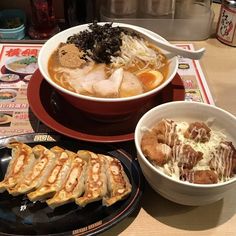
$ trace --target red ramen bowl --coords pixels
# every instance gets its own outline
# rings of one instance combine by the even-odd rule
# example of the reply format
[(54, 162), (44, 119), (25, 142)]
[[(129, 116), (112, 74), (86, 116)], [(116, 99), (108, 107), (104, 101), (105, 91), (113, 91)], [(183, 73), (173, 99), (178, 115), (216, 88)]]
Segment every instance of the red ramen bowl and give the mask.
[[(69, 37), (75, 34), (85, 30), (89, 30), (89, 24), (85, 24), (74, 27), (68, 29), (57, 34), (48, 40), (43, 46), (40, 51), (38, 59), (39, 69), (41, 73), (48, 83), (53, 87), (71, 104), (75, 107), (89, 115), (92, 118), (103, 121), (114, 121), (124, 119), (140, 109), (154, 96), (170, 83), (176, 74), (178, 65), (177, 57), (173, 57), (167, 60), (169, 65), (167, 74), (164, 81), (157, 87), (152, 90), (146, 92), (141, 94), (129, 97), (115, 98), (106, 98), (89, 96), (80, 94), (69, 90), (61, 86), (52, 80), (49, 71), (48, 66), (49, 60), (52, 54), (58, 47), (60, 43), (65, 43)], [(157, 34), (153, 32), (146, 29), (140, 27), (127, 24), (117, 23), (112, 23), (112, 28), (117, 26), (129, 28), (134, 30), (137, 29), (142, 30), (155, 37), (166, 41), (166, 40)], [(166, 51), (160, 49), (161, 53), (167, 55)], [(99, 23), (99, 24), (103, 25), (106, 23)]]

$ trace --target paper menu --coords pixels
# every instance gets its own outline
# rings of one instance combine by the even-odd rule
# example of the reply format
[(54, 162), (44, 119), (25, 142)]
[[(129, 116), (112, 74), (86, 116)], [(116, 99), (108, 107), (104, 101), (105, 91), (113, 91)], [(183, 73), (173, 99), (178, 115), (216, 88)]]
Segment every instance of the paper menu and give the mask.
[[(39, 121), (30, 110), (27, 98), (27, 87), (31, 76), (37, 68), (37, 63), (27, 71), (16, 71), (13, 69), (9, 69), (8, 65), (12, 60), (29, 58), (33, 60), (37, 57), (42, 45), (38, 44), (0, 44), (0, 76), (3, 76), (7, 74), (14, 74), (19, 75), (19, 79), (12, 81), (4, 81), (0, 80), (0, 91), (7, 91), (13, 94), (13, 98), (11, 100), (7, 99), (0, 99), (0, 137), (4, 137), (17, 134), (37, 132), (50, 132), (51, 130)], [(180, 90), (184, 95), (184, 100), (189, 101), (196, 101), (210, 104), (214, 104), (214, 102), (201, 67), (199, 62), (184, 58), (179, 57), (178, 73), (181, 79), (181, 84), (177, 84), (177, 94)], [(178, 46), (190, 49), (194, 49), (193, 44), (178, 44)]]
[[(178, 72), (183, 82), (185, 90), (185, 100), (190, 101), (195, 101), (202, 102), (210, 104), (214, 104), (214, 101), (209, 88), (207, 82), (200, 64), (199, 61), (192, 60), (187, 58), (183, 58), (179, 57), (179, 61)], [(182, 48), (194, 50), (193, 44), (177, 44), (177, 46), (184, 47)]]

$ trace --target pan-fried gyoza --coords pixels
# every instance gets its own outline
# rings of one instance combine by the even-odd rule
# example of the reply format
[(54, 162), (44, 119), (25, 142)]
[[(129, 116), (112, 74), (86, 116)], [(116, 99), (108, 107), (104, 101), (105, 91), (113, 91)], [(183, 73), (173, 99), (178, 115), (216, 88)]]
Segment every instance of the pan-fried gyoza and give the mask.
[[(107, 186), (106, 167), (106, 163), (104, 157), (91, 152), (88, 152), (87, 154), (89, 157), (88, 165), (86, 173), (85, 188), (85, 190), (84, 195), (76, 199), (76, 203), (81, 206), (83, 207), (87, 205), (88, 203), (98, 201), (102, 199), (107, 193)], [(82, 155), (85, 155), (80, 152), (78, 152)], [(86, 156), (86, 151), (85, 150), (85, 154)]]
[(15, 196), (33, 191), (37, 189), (45, 180), (50, 173), (54, 165), (56, 158), (55, 154), (43, 146), (41, 145), (36, 145), (36, 146), (32, 148), (33, 153), (36, 159), (32, 167), (26, 174), (22, 180), (17, 183), (15, 187), (10, 189), (9, 192), (11, 195)]
[(12, 143), (7, 146), (12, 149), (12, 158), (8, 166), (5, 177), (0, 183), (0, 192), (7, 190), (11, 195), (15, 196), (23, 194), (27, 194), (28, 199), (33, 202), (37, 201), (46, 202), (52, 209), (70, 202), (74, 202), (80, 206), (83, 207), (92, 202), (101, 201), (103, 206), (109, 206), (127, 197), (131, 191), (132, 187), (120, 161), (113, 157), (85, 150), (81, 150), (74, 152), (55, 146), (49, 149), (41, 145), (37, 145), (32, 147), (22, 143)]
[(107, 156), (103, 155), (103, 156), (106, 160), (107, 164), (107, 176), (108, 176), (107, 180), (108, 184), (108, 193), (103, 199), (103, 205), (109, 206), (120, 200), (122, 200), (126, 195), (130, 193), (131, 189), (131, 186), (127, 177), (120, 162), (116, 159), (109, 156)]
[(33, 165), (35, 161), (36, 160), (31, 147), (25, 144), (21, 143), (12, 143), (7, 146), (12, 149), (12, 158), (8, 166), (6, 174), (4, 179), (0, 184), (0, 192), (4, 192), (6, 190), (9, 192), (20, 182), (24, 179), (25, 175), (29, 172)]
[(53, 196), (61, 187), (68, 173), (68, 171), (71, 165), (72, 159), (73, 154), (70, 152), (59, 147), (55, 146), (51, 150), (55, 155), (56, 159), (55, 163), (51, 171), (46, 180), (39, 188), (32, 192), (31, 192), (27, 195), (30, 200), (33, 201), (41, 200), (49, 198)]
[(84, 192), (85, 178), (85, 173), (87, 166), (87, 161), (81, 159), (79, 155), (75, 153), (72, 154), (72, 162), (70, 166), (70, 168), (67, 174), (67, 178), (66, 178), (64, 183), (62, 186), (51, 199), (49, 199), (46, 201), (48, 205), (52, 208), (58, 207), (59, 206), (73, 201), (78, 197)]

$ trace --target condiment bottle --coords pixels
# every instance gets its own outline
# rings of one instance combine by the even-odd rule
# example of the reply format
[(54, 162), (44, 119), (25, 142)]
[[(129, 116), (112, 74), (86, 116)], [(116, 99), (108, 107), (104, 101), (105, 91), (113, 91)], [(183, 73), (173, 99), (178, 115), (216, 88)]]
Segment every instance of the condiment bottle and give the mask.
[(221, 8), (218, 22), (216, 35), (217, 39), (226, 44), (232, 46), (236, 46), (236, 1), (234, 0), (222, 0)]
[(137, 12), (137, 6), (138, 8), (137, 1), (138, 0), (103, 0), (102, 2), (102, 6), (104, 9), (106, 13), (109, 17), (121, 18), (130, 17), (135, 17)]
[(28, 31), (29, 36), (33, 39), (47, 39), (49, 38), (60, 31), (60, 30), (56, 22), (53, 4), (53, 0), (30, 0), (31, 10), (31, 24)]
[(90, 23), (96, 20), (98, 20), (97, 6), (98, 4), (97, 0), (64, 0), (64, 15), (67, 27), (70, 27), (86, 23)]
[(175, 1), (171, 0), (141, 0), (139, 1), (140, 7), (140, 11), (142, 15), (143, 16), (149, 18), (165, 18), (169, 19), (173, 18), (175, 9)]

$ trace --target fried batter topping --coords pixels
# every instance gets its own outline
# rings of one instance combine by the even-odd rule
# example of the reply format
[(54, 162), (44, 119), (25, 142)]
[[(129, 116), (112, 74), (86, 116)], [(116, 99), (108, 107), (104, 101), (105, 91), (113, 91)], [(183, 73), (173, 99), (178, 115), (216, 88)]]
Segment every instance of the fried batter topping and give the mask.
[(156, 167), (161, 169), (165, 173), (173, 178), (196, 183), (208, 184), (227, 181), (229, 179), (236, 173), (236, 152), (232, 142), (228, 141), (225, 135), (220, 131), (212, 129), (202, 122), (197, 121), (192, 123), (182, 122), (176, 122), (172, 120), (163, 119), (150, 129), (144, 129), (144, 131), (141, 142), (141, 148), (143, 153)]

